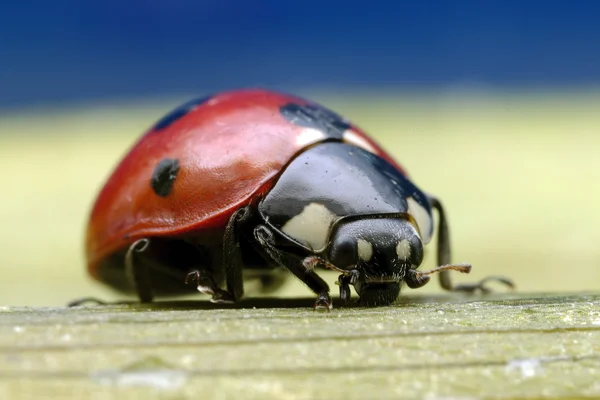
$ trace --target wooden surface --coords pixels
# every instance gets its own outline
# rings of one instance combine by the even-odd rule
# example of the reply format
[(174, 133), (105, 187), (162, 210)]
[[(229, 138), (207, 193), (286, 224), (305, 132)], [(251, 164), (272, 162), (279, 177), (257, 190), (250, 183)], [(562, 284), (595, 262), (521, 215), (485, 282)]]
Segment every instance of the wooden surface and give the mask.
[(570, 398), (600, 395), (600, 294), (554, 295), (497, 295), (487, 300), (458, 296), (407, 297), (397, 306), (375, 309), (335, 308), (331, 313), (310, 310), (312, 299), (247, 301), (235, 309), (217, 309), (209, 303), (171, 303), (148, 306), (134, 305), (99, 306), (73, 309), (55, 308), (2, 308), (0, 315), (0, 398), (119, 398), (220, 399), (311, 399), (476, 398)]

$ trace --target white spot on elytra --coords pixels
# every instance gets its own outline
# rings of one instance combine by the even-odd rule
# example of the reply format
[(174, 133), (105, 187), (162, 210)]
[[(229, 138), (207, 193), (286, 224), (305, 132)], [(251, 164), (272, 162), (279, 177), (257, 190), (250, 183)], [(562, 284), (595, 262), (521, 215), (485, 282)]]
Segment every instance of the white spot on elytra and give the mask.
[(304, 128), (300, 134), (296, 136), (296, 143), (298, 147), (303, 147), (317, 142), (324, 139), (326, 136), (322, 131), (312, 128)]
[(422, 206), (412, 197), (407, 197), (408, 209), (408, 213), (413, 216), (418, 226), (424, 244), (430, 243), (431, 238), (431, 223), (432, 225), (431, 217), (427, 210)]
[(325, 247), (328, 237), (330, 228), (336, 217), (336, 215), (329, 210), (324, 205), (317, 203), (311, 203), (305, 207), (301, 213), (292, 218), (282, 227), (282, 231), (293, 238), (306, 242), (314, 250), (319, 250)]
[(404, 261), (409, 259), (411, 252), (410, 242), (406, 239), (404, 239), (398, 243), (396, 247), (396, 251), (399, 259)]
[(373, 248), (371, 243), (363, 239), (358, 239), (357, 241), (358, 255), (361, 260), (365, 261), (365, 262), (370, 260), (372, 256), (373, 252)]
[(343, 136), (343, 140), (348, 143), (355, 145), (364, 149), (374, 154), (378, 154), (377, 150), (366, 140), (362, 137), (356, 132), (352, 130), (346, 130)]

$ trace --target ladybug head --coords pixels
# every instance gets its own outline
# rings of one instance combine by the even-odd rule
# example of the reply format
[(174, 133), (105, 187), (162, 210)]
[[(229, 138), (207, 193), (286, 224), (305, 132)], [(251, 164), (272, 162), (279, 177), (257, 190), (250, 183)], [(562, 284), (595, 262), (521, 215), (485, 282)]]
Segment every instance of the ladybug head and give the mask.
[(361, 303), (372, 305), (382, 305), (389, 304), (395, 301), (400, 292), (401, 283), (405, 279), (408, 269), (415, 268), (420, 265), (423, 259), (423, 244), (413, 225), (408, 220), (396, 217), (387, 218), (370, 218), (354, 220), (340, 224), (333, 235), (328, 255), (330, 262), (340, 269), (355, 271), (356, 277), (354, 284), (355, 289), (359, 295)]

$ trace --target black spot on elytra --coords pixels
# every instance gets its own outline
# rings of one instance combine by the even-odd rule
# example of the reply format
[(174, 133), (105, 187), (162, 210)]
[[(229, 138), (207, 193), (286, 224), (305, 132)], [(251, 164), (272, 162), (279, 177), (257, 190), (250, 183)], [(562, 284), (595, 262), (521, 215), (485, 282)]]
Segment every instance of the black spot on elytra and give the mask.
[(293, 124), (306, 127), (317, 129), (325, 133), (329, 136), (341, 139), (345, 131), (351, 128), (350, 122), (334, 112), (324, 107), (317, 104), (310, 104), (304, 105), (293, 103), (289, 103), (280, 107), (280, 111), (284, 118)]
[(157, 165), (154, 170), (151, 180), (151, 186), (154, 192), (159, 196), (164, 197), (168, 196), (171, 192), (179, 170), (179, 161), (176, 159), (162, 159)]
[(200, 98), (189, 101), (179, 106), (166, 115), (156, 123), (152, 130), (155, 131), (159, 131), (166, 128), (171, 125), (171, 124), (210, 99), (213, 96), (207, 96)]

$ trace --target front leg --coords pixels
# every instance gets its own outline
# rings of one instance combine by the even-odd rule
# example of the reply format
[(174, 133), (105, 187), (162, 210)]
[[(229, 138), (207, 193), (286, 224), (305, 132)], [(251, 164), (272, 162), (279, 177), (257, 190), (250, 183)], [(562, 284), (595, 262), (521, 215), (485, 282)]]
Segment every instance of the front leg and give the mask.
[[(489, 281), (495, 281), (504, 284), (512, 289), (515, 285), (510, 278), (499, 276), (490, 276), (483, 279), (480, 282), (457, 285), (453, 285), (451, 280), (450, 269), (439, 270), (439, 281), (443, 289), (450, 291), (472, 293), (479, 290), (483, 293), (488, 293), (492, 291), (484, 284)], [(439, 220), (438, 235), (438, 245), (437, 252), (438, 266), (451, 265), (451, 255), (449, 230), (445, 212), (443, 207), (439, 199), (429, 196), (431, 206), (437, 210)], [(429, 280), (427, 275), (407, 283), (412, 284), (416, 287), (423, 286)]]
[(332, 305), (331, 298), (329, 294), (329, 288), (326, 282), (312, 270), (306, 268), (302, 263), (302, 259), (298, 257), (279, 250), (275, 245), (274, 235), (269, 228), (263, 225), (259, 225), (254, 229), (254, 237), (274, 263), (287, 269), (308, 286), (311, 290), (317, 294), (317, 298), (314, 305), (315, 309), (325, 308), (329, 311)]

